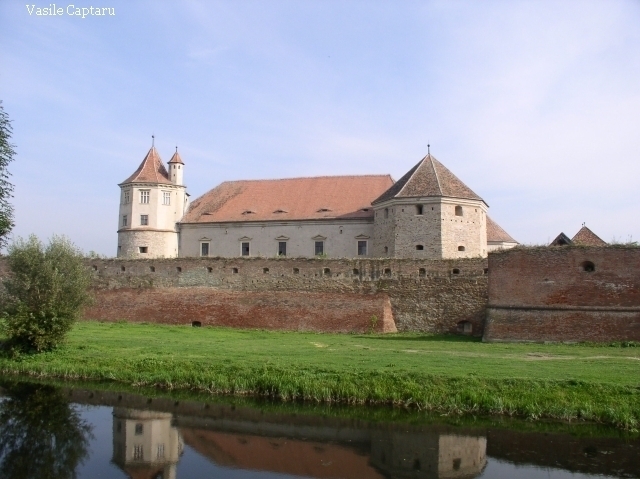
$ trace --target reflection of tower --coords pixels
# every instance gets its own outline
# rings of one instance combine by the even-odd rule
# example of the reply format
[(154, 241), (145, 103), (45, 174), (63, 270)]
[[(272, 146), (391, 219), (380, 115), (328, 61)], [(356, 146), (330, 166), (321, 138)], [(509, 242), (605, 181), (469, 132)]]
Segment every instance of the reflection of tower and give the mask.
[(113, 415), (113, 461), (133, 479), (176, 479), (176, 466), (183, 451), (183, 440), (177, 429), (171, 425), (172, 414), (166, 413), (120, 408), (114, 408)]
[(386, 432), (380, 431), (372, 434), (371, 464), (394, 478), (437, 479), (471, 479), (480, 474), (486, 463), (486, 437), (447, 435), (439, 435), (431, 433), (416, 433)]

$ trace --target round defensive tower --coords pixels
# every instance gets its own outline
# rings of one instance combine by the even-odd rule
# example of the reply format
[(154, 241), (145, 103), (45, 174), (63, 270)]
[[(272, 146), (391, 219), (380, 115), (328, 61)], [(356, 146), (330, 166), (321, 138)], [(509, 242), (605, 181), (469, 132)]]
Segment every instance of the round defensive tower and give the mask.
[(117, 257), (142, 258), (178, 257), (178, 231), (177, 224), (182, 218), (187, 208), (188, 198), (183, 182), (184, 164), (176, 150), (168, 165), (169, 171), (164, 165), (156, 149), (153, 145), (140, 165), (133, 174), (119, 185), (121, 190), (118, 225), (118, 242)]

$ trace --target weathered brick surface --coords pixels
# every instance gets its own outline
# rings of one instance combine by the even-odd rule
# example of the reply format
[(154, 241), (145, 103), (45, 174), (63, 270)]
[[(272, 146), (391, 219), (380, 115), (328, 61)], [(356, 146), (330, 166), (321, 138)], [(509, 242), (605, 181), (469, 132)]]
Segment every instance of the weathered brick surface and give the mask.
[(615, 247), (565, 247), (516, 249), (489, 254), (489, 301), (484, 337), (485, 341), (586, 341), (640, 340), (640, 248)]
[[(374, 313), (381, 321), (380, 296), (388, 297), (397, 329), (402, 331), (457, 332), (459, 321), (470, 321), (475, 335), (481, 335), (487, 298), (486, 259), (469, 259), (445, 261), (406, 260), (292, 259), (240, 258), (217, 259), (211, 258), (185, 258), (146, 260), (91, 260), (90, 265), (93, 271), (97, 301), (90, 311), (94, 318), (116, 319), (111, 312), (118, 308), (125, 312), (130, 306), (132, 289), (152, 302), (166, 292), (176, 306), (171, 312), (183, 323), (191, 323), (198, 308), (204, 311), (217, 311), (214, 316), (219, 319), (221, 312), (219, 299), (224, 292), (244, 293), (227, 297), (228, 302), (251, 301), (265, 305), (264, 313), (257, 307), (252, 314), (265, 314), (265, 320), (249, 320), (248, 309), (234, 305), (238, 321), (229, 316), (224, 324), (252, 327), (283, 327), (285, 319), (274, 322), (279, 314), (292, 324), (284, 329), (299, 329), (305, 320), (301, 317), (311, 318), (313, 309), (324, 308), (311, 323), (316, 330), (339, 331), (337, 318), (342, 317), (346, 324), (358, 324), (357, 328), (369, 327), (371, 317)], [(364, 312), (356, 322), (350, 323), (358, 307)], [(277, 306), (278, 301), (294, 301), (291, 307)], [(150, 310), (146, 309), (144, 321), (153, 321)], [(137, 304), (143, 309), (147, 299), (139, 299)], [(271, 294), (274, 300), (265, 303), (259, 303)], [(119, 294), (122, 298), (120, 306), (116, 300)], [(323, 315), (329, 319), (321, 326)]]
[[(203, 326), (221, 326), (308, 331), (365, 332), (373, 329), (379, 332), (391, 332), (395, 330), (388, 297), (383, 293), (371, 295), (277, 291), (232, 291), (196, 286), (184, 288), (136, 288), (105, 289), (95, 291), (96, 302), (83, 313), (86, 319), (111, 321), (124, 320), (135, 322), (151, 322), (167, 324), (192, 324), (195, 320)], [(375, 326), (371, 321), (375, 315)]]

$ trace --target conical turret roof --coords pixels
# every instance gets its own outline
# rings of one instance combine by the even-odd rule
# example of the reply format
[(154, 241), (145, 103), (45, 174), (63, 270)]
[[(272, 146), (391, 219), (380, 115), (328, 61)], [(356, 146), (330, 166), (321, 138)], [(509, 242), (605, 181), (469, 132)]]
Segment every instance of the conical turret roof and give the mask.
[(147, 183), (157, 183), (172, 184), (169, 178), (169, 175), (157, 151), (153, 145), (137, 169), (131, 176), (120, 184), (124, 184), (136, 182)]
[(449, 170), (430, 154), (428, 154), (408, 172), (390, 188), (371, 204), (375, 204), (394, 198), (429, 197), (450, 197), (484, 201)]
[(184, 165), (184, 163), (181, 158), (177, 150), (177, 146), (176, 148), (176, 151), (172, 157), (169, 162), (169, 164), (176, 163), (178, 163)]

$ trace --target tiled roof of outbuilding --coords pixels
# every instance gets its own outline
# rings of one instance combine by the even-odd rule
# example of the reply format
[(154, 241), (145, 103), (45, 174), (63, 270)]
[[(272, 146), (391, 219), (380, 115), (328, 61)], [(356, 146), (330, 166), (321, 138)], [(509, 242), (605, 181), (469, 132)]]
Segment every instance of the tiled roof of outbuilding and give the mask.
[(379, 203), (394, 198), (425, 197), (450, 197), (484, 201), (449, 170), (430, 154), (428, 154), (398, 181), (378, 198), (374, 200), (373, 204)]
[(519, 243), (510, 236), (507, 232), (488, 216), (486, 218), (487, 238), (487, 242), (494, 242), (515, 243)]
[(604, 246), (608, 244), (600, 238), (587, 227), (583, 226), (578, 232), (572, 239), (573, 244), (587, 246)]
[(192, 202), (191, 206), (181, 223), (193, 223), (306, 220), (339, 218), (343, 219), (372, 218), (374, 212), (370, 202), (394, 184), (390, 175), (364, 175), (362, 176), (332, 176), (263, 180), (232, 181), (224, 182)]
[(131, 176), (121, 183), (122, 184), (138, 182), (139, 183), (157, 183), (172, 184), (169, 178), (169, 175), (155, 147), (151, 147), (151, 148), (135, 172)]

